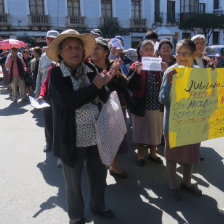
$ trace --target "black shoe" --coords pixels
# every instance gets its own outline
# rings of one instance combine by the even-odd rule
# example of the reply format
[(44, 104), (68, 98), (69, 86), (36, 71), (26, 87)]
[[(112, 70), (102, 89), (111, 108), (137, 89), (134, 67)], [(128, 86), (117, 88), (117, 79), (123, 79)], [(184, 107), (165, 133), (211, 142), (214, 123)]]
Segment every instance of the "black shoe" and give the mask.
[(81, 220), (77, 221), (71, 221), (70, 219), (69, 224), (85, 224), (85, 219), (83, 217)]
[(123, 172), (121, 173), (114, 172), (114, 171), (110, 169), (109, 171), (110, 175), (116, 178), (126, 179), (127, 178), (127, 174)]
[(149, 159), (147, 160), (150, 160), (156, 163), (161, 164), (163, 163), (162, 159), (159, 157), (155, 157), (155, 158), (150, 155), (149, 154), (147, 158)]
[(145, 160), (143, 159), (139, 159), (136, 161), (136, 165), (140, 167), (144, 167), (145, 165)]
[(204, 161), (204, 157), (200, 157), (200, 161)]
[(50, 146), (48, 145), (47, 144), (44, 148), (43, 152), (48, 152), (52, 150)]
[(92, 210), (90, 211), (96, 215), (98, 215), (104, 218), (108, 218), (109, 219), (114, 217), (115, 216), (112, 210), (111, 209), (108, 209), (99, 211)]

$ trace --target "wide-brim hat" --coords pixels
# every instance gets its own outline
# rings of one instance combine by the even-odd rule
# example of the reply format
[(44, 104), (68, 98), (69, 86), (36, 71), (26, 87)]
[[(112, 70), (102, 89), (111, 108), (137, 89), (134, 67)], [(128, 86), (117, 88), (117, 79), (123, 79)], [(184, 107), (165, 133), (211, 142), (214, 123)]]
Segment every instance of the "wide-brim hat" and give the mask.
[(58, 62), (59, 60), (59, 46), (62, 41), (68, 38), (76, 38), (80, 39), (83, 43), (85, 53), (85, 57), (84, 59), (88, 58), (96, 46), (96, 42), (94, 37), (90, 34), (81, 34), (77, 31), (72, 29), (69, 29), (64, 31), (56, 38), (55, 38), (51, 45), (47, 48), (46, 53), (49, 58), (53, 61)]

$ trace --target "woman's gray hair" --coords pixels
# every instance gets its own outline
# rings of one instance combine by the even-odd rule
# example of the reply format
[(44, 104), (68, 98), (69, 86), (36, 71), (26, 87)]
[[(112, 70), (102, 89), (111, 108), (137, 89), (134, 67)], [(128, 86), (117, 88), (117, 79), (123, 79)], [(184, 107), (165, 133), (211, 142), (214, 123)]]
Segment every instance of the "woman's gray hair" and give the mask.
[(154, 42), (151, 40), (146, 39), (140, 43), (140, 50), (142, 50), (145, 45), (150, 44), (154, 47)]
[(194, 35), (191, 39), (193, 41), (195, 41), (199, 39), (203, 39), (205, 42), (205, 36), (201, 34), (196, 34), (198, 35)]

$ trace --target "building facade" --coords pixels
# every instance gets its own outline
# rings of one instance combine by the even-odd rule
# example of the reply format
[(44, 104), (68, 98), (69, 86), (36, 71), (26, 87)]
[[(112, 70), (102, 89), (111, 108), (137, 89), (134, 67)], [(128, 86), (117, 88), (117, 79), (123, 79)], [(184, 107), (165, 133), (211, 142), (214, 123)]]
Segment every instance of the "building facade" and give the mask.
[[(42, 42), (47, 30), (51, 29), (55, 29), (60, 32), (66, 29), (72, 28), (76, 29), (80, 32), (88, 32), (92, 29), (98, 27), (102, 22), (106, 18), (114, 17), (118, 19), (120, 25), (128, 31), (128, 35), (124, 37), (126, 48), (133, 46), (144, 38), (145, 32), (149, 29), (155, 29), (161, 38), (170, 38), (174, 44), (180, 39), (192, 36), (192, 32), (184, 32), (178, 29), (178, 24), (193, 13), (210, 13), (223, 14), (224, 10), (224, 0), (0, 0), (0, 39), (12, 38), (16, 38), (20, 36), (31, 36), (36, 38)], [(223, 30), (217, 29), (210, 40), (210, 44), (224, 44), (224, 39)]]

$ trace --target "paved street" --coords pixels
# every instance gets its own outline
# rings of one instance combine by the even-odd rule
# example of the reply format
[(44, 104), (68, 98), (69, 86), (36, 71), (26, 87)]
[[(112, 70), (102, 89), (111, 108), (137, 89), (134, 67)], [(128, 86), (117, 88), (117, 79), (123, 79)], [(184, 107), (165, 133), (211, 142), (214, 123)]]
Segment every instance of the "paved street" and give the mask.
[[(62, 172), (56, 165), (56, 160), (51, 153), (43, 153), (43, 148), (45, 143), (44, 138), (43, 120), (41, 111), (33, 109), (28, 104), (20, 102), (16, 104), (11, 101), (5, 88), (0, 83), (0, 140), (1, 144), (0, 157), (0, 162), (1, 166), (0, 173), (0, 224), (68, 224), (68, 219), (66, 211), (65, 195)], [(88, 207), (88, 199), (89, 197), (85, 172), (84, 173), (83, 184), (86, 206), (86, 216), (88, 223), (103, 224), (161, 224), (189, 223), (192, 224), (224, 224), (224, 216), (218, 213), (218, 208), (224, 208), (224, 138), (207, 141), (202, 143), (202, 151), (205, 161), (195, 166), (193, 177), (193, 181), (198, 183), (203, 192), (203, 196), (199, 198), (183, 193), (181, 202), (171, 201), (167, 196), (168, 185), (165, 166), (158, 165), (148, 161), (146, 166), (143, 168), (136, 167), (135, 162), (136, 157), (133, 149), (128, 155), (121, 156), (121, 168), (127, 172), (130, 177), (126, 180), (116, 180), (109, 175), (107, 176), (106, 201), (107, 205), (115, 211), (116, 218), (109, 220), (102, 219), (91, 214)], [(158, 150), (164, 162), (163, 151), (162, 145)], [(178, 173), (181, 177), (181, 167), (178, 167)]]

